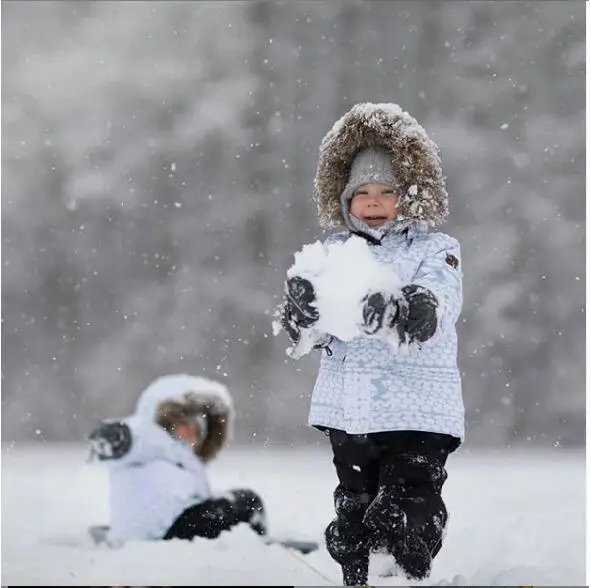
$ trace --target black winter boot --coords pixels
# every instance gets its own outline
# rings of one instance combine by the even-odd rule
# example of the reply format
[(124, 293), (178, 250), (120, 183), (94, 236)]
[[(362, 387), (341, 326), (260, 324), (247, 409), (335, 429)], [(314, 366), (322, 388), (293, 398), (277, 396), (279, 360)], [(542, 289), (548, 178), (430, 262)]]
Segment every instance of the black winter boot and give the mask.
[(441, 496), (427, 487), (411, 488), (412, 493), (398, 487), (381, 486), (376, 498), (369, 507), (364, 518), (364, 525), (375, 532), (374, 542), (390, 552), (408, 579), (422, 580), (428, 577), (431, 571), (432, 560), (441, 548), (443, 532), (447, 519), (447, 512)]
[(262, 536), (267, 534), (267, 525), (266, 514), (263, 502), (259, 495), (253, 491), (248, 489), (237, 489), (229, 492), (229, 497), (235, 509), (237, 521), (242, 522), (246, 522), (257, 534)]
[(329, 553), (334, 560), (341, 565), (343, 576), (343, 582), (345, 586), (361, 586), (367, 584), (369, 563), (369, 550), (365, 536), (360, 535), (356, 536), (341, 533), (337, 519), (335, 519), (328, 526), (325, 532), (326, 546)]
[(345, 586), (359, 586), (367, 584), (370, 550), (368, 529), (362, 524), (363, 516), (372, 497), (367, 494), (359, 494), (348, 491), (338, 486), (334, 493), (336, 518), (329, 524), (325, 531), (326, 547), (333, 560), (340, 564), (343, 572), (343, 581)]
[(396, 561), (408, 579), (413, 580), (424, 580), (430, 575), (433, 557), (425, 541), (413, 532), (411, 530), (407, 535), (403, 541), (391, 546), (391, 551)]

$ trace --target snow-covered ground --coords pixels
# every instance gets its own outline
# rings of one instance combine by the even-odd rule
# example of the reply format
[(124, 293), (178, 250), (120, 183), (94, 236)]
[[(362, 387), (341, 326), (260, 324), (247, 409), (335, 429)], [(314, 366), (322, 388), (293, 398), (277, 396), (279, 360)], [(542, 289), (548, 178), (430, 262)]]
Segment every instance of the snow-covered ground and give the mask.
[[(239, 528), (215, 541), (145, 543), (130, 544), (119, 550), (93, 547), (85, 537), (86, 526), (107, 521), (107, 489), (105, 471), (98, 462), (87, 464), (85, 448), (68, 446), (10, 446), (4, 443), (2, 457), (2, 585), (339, 585), (341, 574), (322, 546), (319, 551), (299, 558), (281, 548), (265, 546), (248, 528)], [(435, 562), (432, 577), (424, 584), (505, 585), (585, 585), (585, 454), (557, 449), (550, 453), (472, 452), (466, 450), (451, 457), (445, 495), (451, 515), (446, 544)], [(321, 540), (324, 527), (332, 516), (332, 492), (335, 480), (328, 448), (315, 450), (227, 450), (212, 467), (211, 474), (216, 488), (251, 486), (260, 491), (269, 507), (271, 534), (282, 537), (291, 536)], [(373, 575), (370, 582), (377, 585), (409, 585), (401, 578), (384, 578)]]

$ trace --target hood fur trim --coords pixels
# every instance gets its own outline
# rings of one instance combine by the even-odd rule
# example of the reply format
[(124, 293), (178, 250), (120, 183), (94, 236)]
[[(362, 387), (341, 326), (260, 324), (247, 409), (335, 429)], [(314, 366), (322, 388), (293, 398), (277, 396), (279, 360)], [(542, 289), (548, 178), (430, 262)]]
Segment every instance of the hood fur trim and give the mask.
[(136, 415), (151, 419), (171, 433), (173, 423), (182, 418), (197, 419), (202, 415), (206, 422), (206, 436), (193, 450), (202, 461), (207, 462), (214, 459), (230, 438), (233, 430), (234, 412), (232, 400), (226, 387), (219, 382), (201, 377), (180, 374), (165, 376), (157, 379), (143, 392), (136, 407)]
[(164, 400), (158, 406), (156, 412), (156, 422), (170, 433), (174, 433), (174, 427), (179, 421), (187, 419), (196, 421), (199, 425), (199, 417), (205, 418), (205, 436), (194, 448), (194, 452), (202, 461), (207, 462), (216, 457), (227, 441), (229, 428), (230, 414), (230, 407), (217, 407), (215, 399), (209, 398), (201, 393), (186, 392), (184, 401), (174, 400)]
[(371, 146), (381, 146), (389, 152), (399, 182), (400, 198), (398, 208), (398, 219), (425, 224), (434, 227), (442, 223), (449, 213), (447, 192), (438, 148), (414, 118), (395, 104), (360, 103), (356, 105), (340, 119), (335, 124), (322, 140), (318, 165), (314, 182), (314, 200), (317, 205), (320, 224), (324, 229), (346, 225), (341, 208), (341, 195), (347, 183), (352, 162), (359, 149)]

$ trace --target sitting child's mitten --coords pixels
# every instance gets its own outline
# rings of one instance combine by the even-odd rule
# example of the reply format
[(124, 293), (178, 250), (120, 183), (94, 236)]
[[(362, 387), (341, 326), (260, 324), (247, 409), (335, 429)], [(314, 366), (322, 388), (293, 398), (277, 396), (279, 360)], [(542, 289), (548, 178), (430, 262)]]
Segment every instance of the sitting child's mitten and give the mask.
[(98, 456), (99, 460), (118, 459), (124, 456), (130, 450), (132, 442), (131, 430), (127, 424), (123, 422), (116, 421), (103, 423), (91, 432), (87, 438), (94, 454)]

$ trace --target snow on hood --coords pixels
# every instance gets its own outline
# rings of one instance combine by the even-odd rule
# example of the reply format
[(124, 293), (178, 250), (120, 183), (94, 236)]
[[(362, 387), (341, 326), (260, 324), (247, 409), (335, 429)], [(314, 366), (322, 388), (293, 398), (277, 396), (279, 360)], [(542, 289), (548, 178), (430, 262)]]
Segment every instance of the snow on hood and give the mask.
[(162, 402), (172, 400), (182, 404), (186, 403), (188, 396), (197, 402), (204, 403), (208, 402), (212, 404), (212, 411), (218, 413), (233, 413), (233, 403), (227, 387), (220, 382), (203, 377), (184, 374), (172, 374), (159, 377), (150, 384), (142, 393), (136, 405), (135, 416), (155, 420), (158, 407)]

